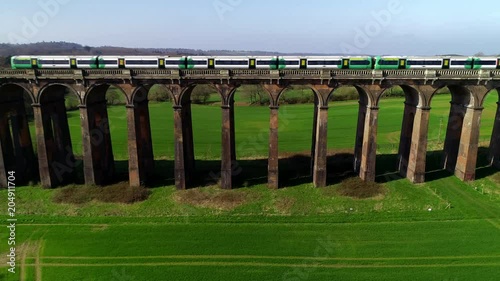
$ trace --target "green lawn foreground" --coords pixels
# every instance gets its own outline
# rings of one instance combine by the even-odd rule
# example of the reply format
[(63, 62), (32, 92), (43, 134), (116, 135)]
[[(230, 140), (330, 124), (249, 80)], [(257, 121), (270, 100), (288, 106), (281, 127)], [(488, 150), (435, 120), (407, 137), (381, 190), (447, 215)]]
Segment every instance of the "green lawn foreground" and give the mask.
[[(148, 200), (133, 205), (92, 202), (80, 205), (56, 204), (51, 199), (58, 190), (46, 190), (35, 187), (20, 187), (16, 192), (18, 224), (16, 237), (19, 257), (17, 275), (6, 274), (7, 231), (0, 231), (0, 280), (242, 280), (489, 280), (497, 280), (500, 272), (500, 177), (498, 173), (485, 176), (468, 185), (451, 176), (439, 177), (421, 185), (413, 185), (404, 179), (394, 179), (384, 184), (385, 193), (372, 199), (356, 200), (337, 195), (338, 184), (320, 190), (306, 184), (274, 191), (260, 185), (225, 192), (214, 187), (178, 192), (172, 187), (154, 188)], [(219, 149), (214, 144), (220, 143), (220, 107), (193, 107), (196, 154), (201, 159), (217, 158)], [(312, 128), (312, 105), (300, 105), (280, 108), (289, 116), (291, 126), (285, 126), (280, 133), (280, 149), (284, 152), (302, 152), (310, 146), (310, 130), (305, 133), (299, 128)], [(335, 103), (330, 113), (329, 144), (332, 149), (352, 149), (355, 131), (353, 116), (357, 116), (357, 102)], [(381, 152), (393, 153), (393, 140), (400, 130), (403, 104), (401, 99), (388, 99), (381, 102), (379, 140)], [(163, 104), (151, 104), (155, 155), (168, 157), (172, 136), (170, 107)], [(238, 142), (256, 117), (253, 134), (263, 128), (267, 130), (269, 108), (238, 107), (236, 113)], [(442, 101), (433, 105), (430, 138), (438, 141), (440, 123), (446, 124), (449, 96), (438, 96)], [(244, 198), (240, 203), (231, 206), (187, 203), (179, 199), (198, 194), (209, 194), (219, 198)], [(111, 106), (110, 113), (115, 153), (120, 153), (118, 132), (126, 133), (126, 123), (120, 124), (121, 108)], [(482, 136), (487, 139), (491, 133), (495, 109), (486, 107), (482, 120)], [(80, 129), (77, 112), (70, 120), (73, 140)], [(0, 201), (5, 202), (6, 190), (0, 190)]]

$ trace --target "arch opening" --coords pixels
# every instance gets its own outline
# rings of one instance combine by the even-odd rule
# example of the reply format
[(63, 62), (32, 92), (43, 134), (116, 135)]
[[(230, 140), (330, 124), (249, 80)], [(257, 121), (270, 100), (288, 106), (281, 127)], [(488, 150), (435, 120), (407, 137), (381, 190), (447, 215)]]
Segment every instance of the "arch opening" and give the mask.
[(492, 170), (487, 168), (492, 166), (497, 169), (500, 169), (500, 88), (495, 89), (490, 91), (482, 102), (483, 110), (481, 118), (481, 122), (479, 142), (479, 146), (477, 166), (478, 170), (484, 170), (489, 172), (493, 172)]
[[(173, 132), (173, 115), (163, 113), (171, 111), (173, 103), (173, 99), (171, 91), (165, 85), (159, 84), (145, 85), (136, 89), (132, 96), (133, 114), (133, 130), (128, 134), (134, 134), (135, 138), (135, 144), (129, 144), (129, 147), (137, 147), (136, 151), (129, 151), (130, 156), (135, 153), (138, 171), (139, 182), (135, 184), (151, 186), (164, 186), (173, 185), (174, 181), (173, 173), (174, 167), (174, 134), (168, 132)], [(166, 171), (172, 171), (172, 173), (166, 173)], [(131, 181), (135, 180), (132, 176)], [(131, 174), (135, 172), (131, 170)]]
[(261, 85), (243, 85), (231, 91), (227, 103), (230, 107), (222, 110), (229, 110), (229, 116), (226, 116), (231, 124), (230, 128), (231, 148), (231, 166), (232, 188), (247, 187), (267, 183), (269, 127), (269, 113), (270, 97)]
[[(278, 97), (279, 111), (279, 125), (278, 129), (279, 135), (279, 181), (280, 185), (290, 187), (312, 182), (315, 154), (317, 109), (319, 104), (319, 100), (317, 94), (312, 90), (311, 86), (306, 85), (302, 86), (294, 86), (287, 88), (280, 93)], [(311, 134), (305, 133), (310, 131)]]
[(128, 168), (128, 143), (127, 114), (125, 105), (129, 103), (128, 98), (124, 90), (117, 85), (105, 84), (101, 84), (93, 87), (88, 90), (84, 99), (84, 105), (81, 109), (81, 113), (85, 118), (80, 119), (82, 123), (83, 149), (85, 182), (88, 184), (103, 185), (128, 180), (129, 171)]
[(9, 172), (15, 172), (16, 180), (16, 184), (21, 185), (36, 182), (39, 178), (36, 157), (32, 139), (34, 130), (30, 130), (30, 125), (32, 125), (34, 116), (32, 104), (34, 99), (32, 93), (20, 85), (14, 84), (0, 85), (0, 187), (8, 187)]
[[(421, 94), (413, 87), (405, 85), (393, 86), (384, 90), (379, 97), (380, 114), (379, 119), (377, 153), (380, 153), (377, 158), (377, 175), (384, 175), (383, 181), (387, 181), (399, 178), (399, 175), (406, 177), (409, 165), (415, 119), (417, 112), (417, 107), (422, 105), (422, 101)], [(402, 102), (405, 106), (400, 106)]]
[(438, 175), (444, 170), (454, 174), (456, 168), (460, 146), (464, 121), (468, 106), (474, 103), (471, 94), (465, 87), (453, 85), (440, 87), (431, 97), (431, 107), (432, 105), (428, 136), (428, 140), (427, 173), (432, 173)]

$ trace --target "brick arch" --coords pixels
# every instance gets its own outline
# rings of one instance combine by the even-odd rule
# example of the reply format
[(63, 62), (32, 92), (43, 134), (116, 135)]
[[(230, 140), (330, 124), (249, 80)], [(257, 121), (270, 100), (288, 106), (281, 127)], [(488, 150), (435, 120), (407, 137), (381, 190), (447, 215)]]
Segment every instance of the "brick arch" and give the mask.
[[(23, 96), (25, 95), (29, 97), (32, 104), (36, 102), (36, 100), (35, 95), (34, 95), (32, 90), (25, 86), (20, 84), (14, 83), (6, 83), (0, 85), (0, 93), (4, 91), (8, 91), (10, 89), (18, 89), (22, 88), (24, 91)], [(5, 95), (6, 94), (2, 94), (0, 97), (4, 97)]]
[(166, 91), (171, 100), (174, 101), (175, 99), (174, 95), (170, 89), (163, 84), (154, 84), (150, 85), (141, 85), (135, 88), (132, 93), (131, 96), (130, 101), (133, 105), (134, 102), (139, 102), (144, 100), (147, 99), (149, 100), (150, 91), (153, 86), (157, 85)]
[[(55, 95), (54, 91), (58, 92), (58, 94), (64, 93), (61, 91), (63, 90), (69, 90), (69, 93), (73, 95), (78, 99), (80, 105), (82, 101), (82, 100), (80, 96), (76, 90), (72, 87), (66, 84), (58, 83), (54, 83), (52, 84), (48, 84), (41, 88), (39, 91), (37, 98), (37, 102), (40, 103), (47, 99), (47, 95)], [(64, 94), (62, 97), (64, 98)]]
[(113, 86), (118, 89), (122, 93), (125, 98), (126, 104), (130, 104), (130, 98), (126, 93), (123, 88), (118, 85), (105, 83), (106, 84), (97, 84), (93, 85), (87, 89), (82, 100), (82, 104), (84, 105), (88, 105), (90, 101), (90, 103), (101, 100), (106, 100), (106, 94), (108, 90), (111, 86)]
[(338, 87), (328, 95), (328, 101), (331, 101), (336, 91), (342, 88), (347, 88), (352, 87), (357, 91), (360, 102), (363, 104), (370, 106), (374, 103), (373, 102), (372, 100), (364, 89), (358, 86), (354, 85), (342, 85)]
[(424, 95), (418, 90), (411, 86), (402, 84), (404, 85), (394, 85), (390, 87), (383, 89), (383, 90), (380, 95), (377, 96), (376, 104), (378, 105), (383, 96), (391, 89), (395, 89), (394, 88), (399, 86), (403, 91), (405, 96), (405, 103), (415, 106), (420, 105), (418, 106), (422, 106), (426, 104), (426, 99)]
[[(177, 105), (181, 105), (191, 101), (191, 96), (194, 89), (198, 86), (207, 85), (214, 89), (214, 91), (220, 94), (220, 92), (215, 85), (215, 84), (207, 82), (208, 83), (192, 83), (182, 88), (177, 99), (174, 99), (176, 101), (175, 104)], [(224, 96), (223, 98), (222, 96), (223, 100), (224, 102)], [(175, 98), (175, 94), (174, 97)]]
[(36, 157), (33, 148), (25, 102), (26, 96), (31, 100), (30, 104), (34, 104), (34, 97), (31, 91), (27, 88), (21, 85), (14, 83), (0, 84), (0, 187), (8, 187), (8, 171), (15, 171), (18, 184), (24, 184), (37, 179), (37, 173)]
[[(303, 85), (301, 86), (305, 86), (311, 90), (313, 96), (316, 101), (323, 101), (323, 98), (315, 88), (311, 85)], [(288, 85), (279, 92), (276, 98), (276, 102), (278, 106), (280, 106), (279, 105), (281, 98), (285, 93), (285, 92), (294, 88), (293, 85)]]
[(437, 92), (446, 87), (450, 90), (451, 96), (451, 102), (454, 103), (464, 105), (469, 105), (473, 106), (478, 102), (477, 98), (472, 91), (467, 88), (468, 87), (457, 85), (439, 85), (431, 96), (429, 100), (429, 105), (431, 105), (434, 97), (436, 96)]
[(480, 98), (479, 103), (482, 108), (484, 105), (484, 103), (487, 97), (493, 93), (495, 91), (497, 91), (498, 98), (498, 102), (500, 102), (500, 86), (496, 87), (494, 87), (487, 92), (484, 96)]
[[(230, 90), (230, 92), (226, 100), (223, 99), (224, 104), (231, 104), (233, 101), (234, 103), (234, 98), (238, 89), (242, 87), (240, 86), (245, 86), (243, 85), (237, 85), (233, 88), (235, 89)], [(273, 98), (271, 94), (263, 87), (259, 84), (245, 84), (248, 85), (258, 85), (261, 87), (262, 91), (266, 93), (266, 94), (269, 99), (270, 103), (272, 103)]]

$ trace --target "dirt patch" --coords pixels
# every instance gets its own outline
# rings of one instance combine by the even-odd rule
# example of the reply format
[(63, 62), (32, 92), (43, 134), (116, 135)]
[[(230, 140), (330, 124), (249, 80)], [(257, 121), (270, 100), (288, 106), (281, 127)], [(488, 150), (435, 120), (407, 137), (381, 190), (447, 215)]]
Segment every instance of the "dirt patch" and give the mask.
[(145, 201), (150, 196), (150, 191), (143, 187), (130, 187), (128, 183), (125, 182), (105, 187), (87, 186), (70, 186), (57, 190), (52, 200), (57, 203), (82, 204), (93, 201), (98, 201), (108, 203), (120, 203), (131, 204), (137, 202)]
[(341, 196), (345, 196), (358, 199), (364, 199), (373, 198), (385, 195), (386, 189), (382, 185), (372, 182), (366, 182), (356, 177), (354, 178), (350, 178), (343, 181), (337, 191)]
[(96, 225), (91, 228), (91, 232), (100, 232), (104, 231), (108, 229), (109, 225), (105, 224), (101, 225)]
[(199, 188), (176, 192), (173, 197), (178, 203), (187, 204), (199, 207), (223, 210), (231, 210), (242, 205), (258, 199), (257, 194), (251, 194), (238, 190), (222, 190), (215, 188)]
[(290, 214), (296, 202), (296, 200), (295, 198), (287, 197), (281, 197), (283, 198), (278, 198), (275, 203), (275, 208), (282, 214)]

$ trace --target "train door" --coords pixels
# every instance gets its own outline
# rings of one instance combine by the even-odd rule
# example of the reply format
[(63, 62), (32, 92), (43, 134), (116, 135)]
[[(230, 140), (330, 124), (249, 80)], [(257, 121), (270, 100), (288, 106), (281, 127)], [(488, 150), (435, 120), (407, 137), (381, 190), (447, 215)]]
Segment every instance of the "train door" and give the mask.
[(443, 62), (443, 69), (450, 69), (450, 59), (444, 59)]

